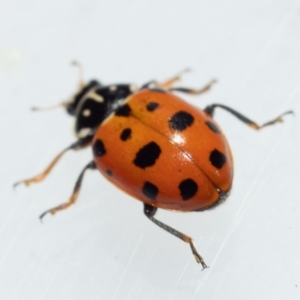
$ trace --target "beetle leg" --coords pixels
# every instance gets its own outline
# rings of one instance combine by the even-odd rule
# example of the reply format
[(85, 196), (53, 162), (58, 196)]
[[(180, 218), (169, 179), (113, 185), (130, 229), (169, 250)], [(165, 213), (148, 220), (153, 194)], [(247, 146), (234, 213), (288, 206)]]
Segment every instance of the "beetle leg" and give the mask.
[(160, 83), (158, 83), (158, 86), (162, 88), (168, 89), (172, 87), (172, 86), (175, 82), (180, 81), (183, 74), (190, 71), (191, 70), (187, 68), (183, 70), (174, 76)]
[(186, 235), (167, 225), (154, 218), (154, 216), (157, 210), (157, 208), (152, 206), (148, 204), (144, 204), (144, 212), (147, 217), (154, 223), (161, 228), (165, 230), (171, 234), (182, 240), (190, 245), (192, 252), (198, 264), (200, 262), (203, 268), (204, 269), (208, 267), (201, 256), (197, 251), (193, 243), (192, 238)]
[(23, 180), (17, 182), (12, 186), (16, 187), (20, 184), (24, 184), (27, 186), (31, 184), (32, 183), (36, 183), (41, 181), (45, 179), (46, 176), (50, 173), (53, 168), (58, 162), (60, 159), (67, 151), (72, 150), (79, 150), (88, 146), (92, 143), (93, 136), (91, 135), (77, 141), (66, 148), (62, 151), (56, 156), (55, 157), (44, 171), (37, 175), (31, 178)]
[(227, 106), (219, 104), (214, 104), (207, 106), (204, 110), (204, 111), (213, 118), (215, 108), (219, 107), (227, 111), (252, 128), (256, 130), (258, 130), (267, 126), (274, 125), (272, 124), (283, 122), (283, 116), (284, 116), (288, 114), (293, 114), (293, 111), (289, 111), (285, 112), (277, 117), (261, 125), (259, 125), (246, 117), (238, 112)]
[(198, 95), (209, 91), (214, 84), (218, 82), (216, 81), (218, 80), (214, 79), (207, 84), (203, 87), (199, 89), (193, 89), (181, 87), (170, 88), (167, 90), (172, 91), (174, 91), (181, 92), (193, 95)]
[(42, 220), (42, 219), (45, 215), (49, 213), (53, 215), (58, 211), (63, 210), (74, 204), (78, 197), (80, 190), (83, 178), (86, 171), (86, 170), (91, 169), (96, 169), (96, 164), (95, 166), (94, 160), (84, 167), (84, 168), (81, 172), (76, 182), (73, 192), (71, 196), (67, 202), (50, 209), (46, 211), (40, 215), (40, 219)]
[(159, 88), (166, 89), (167, 89), (171, 88), (174, 83), (180, 80), (183, 74), (190, 71), (188, 68), (183, 70), (176, 75), (162, 82), (159, 82), (155, 80), (150, 81), (143, 85), (142, 85), (141, 89), (148, 88), (149, 88), (152, 86)]

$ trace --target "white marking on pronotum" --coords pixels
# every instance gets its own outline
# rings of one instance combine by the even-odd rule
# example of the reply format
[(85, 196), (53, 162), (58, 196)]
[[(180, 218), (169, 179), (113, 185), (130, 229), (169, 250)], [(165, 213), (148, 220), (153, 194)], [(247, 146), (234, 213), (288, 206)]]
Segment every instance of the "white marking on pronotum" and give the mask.
[(135, 92), (138, 88), (135, 84), (130, 84), (130, 87), (129, 88), (131, 92)]
[(89, 109), (84, 109), (82, 113), (84, 117), (89, 117), (91, 114), (91, 110)]
[(92, 131), (92, 129), (90, 128), (86, 128), (88, 127), (84, 128), (80, 129), (80, 130), (77, 135), (79, 138), (84, 138), (89, 135)]
[(116, 91), (117, 90), (117, 86), (115, 85), (113, 85), (109, 87), (109, 90), (112, 91)]
[(104, 102), (104, 98), (100, 95), (98, 94), (93, 90), (89, 92), (86, 96), (86, 98), (91, 99), (95, 101), (100, 103)]

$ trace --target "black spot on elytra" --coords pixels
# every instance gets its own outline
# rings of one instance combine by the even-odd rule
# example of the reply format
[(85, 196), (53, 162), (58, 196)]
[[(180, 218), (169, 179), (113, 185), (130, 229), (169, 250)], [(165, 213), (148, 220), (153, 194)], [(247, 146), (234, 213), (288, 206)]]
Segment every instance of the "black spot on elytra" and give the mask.
[(129, 105), (128, 104), (124, 104), (126, 105), (123, 105), (120, 107), (115, 111), (115, 115), (118, 116), (128, 117), (130, 115), (131, 109)]
[(125, 141), (131, 138), (131, 134), (132, 130), (129, 128), (125, 128), (120, 135), (120, 139), (123, 141)]
[(95, 157), (98, 157), (103, 155), (107, 152), (106, 151), (104, 144), (102, 140), (98, 139), (97, 141), (96, 139), (96, 143), (95, 141), (92, 148), (93, 148), (93, 153)]
[(221, 169), (224, 164), (225, 164), (226, 160), (226, 156), (222, 153), (216, 149), (214, 149), (211, 153), (209, 159), (212, 165), (217, 168), (220, 169)]
[(155, 109), (159, 107), (159, 104), (155, 102), (149, 102), (146, 107), (147, 110), (151, 112), (155, 110)]
[(176, 113), (170, 118), (169, 123), (170, 128), (177, 131), (182, 131), (186, 129), (188, 127), (192, 125), (194, 121), (194, 117), (189, 113), (184, 111), (180, 111)]
[(193, 197), (197, 192), (198, 191), (198, 187), (197, 183), (193, 180), (189, 178), (184, 180), (178, 185), (182, 198), (182, 200), (186, 201)]
[(136, 156), (133, 162), (137, 167), (144, 169), (147, 167), (149, 167), (155, 164), (155, 162), (158, 158), (160, 156), (161, 150), (159, 146), (154, 142), (150, 142), (140, 149), (139, 150), (136, 154)]
[(113, 176), (113, 174), (111, 170), (107, 169), (106, 172), (107, 175), (109, 176)]
[(152, 200), (156, 200), (156, 198), (158, 194), (159, 190), (158, 190), (157, 186), (147, 181), (146, 181), (143, 186), (142, 191), (143, 194), (148, 198)]
[(216, 133), (220, 133), (220, 132), (218, 128), (214, 123), (210, 121), (206, 121), (206, 123), (205, 123), (209, 128), (210, 129), (214, 132)]

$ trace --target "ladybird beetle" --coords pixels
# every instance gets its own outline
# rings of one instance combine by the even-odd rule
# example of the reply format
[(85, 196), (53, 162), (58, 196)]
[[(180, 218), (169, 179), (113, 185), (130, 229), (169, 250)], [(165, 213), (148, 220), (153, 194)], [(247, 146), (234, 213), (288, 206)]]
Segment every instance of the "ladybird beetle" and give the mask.
[(152, 81), (137, 89), (133, 85), (127, 84), (101, 85), (98, 81), (93, 80), (86, 84), (80, 83), (79, 91), (68, 101), (61, 104), (70, 115), (75, 117), (75, 130), (77, 141), (59, 153), (45, 170), (35, 177), (17, 182), (15, 186), (21, 183), (26, 185), (43, 180), (62, 156), (69, 150), (78, 150), (91, 145), (94, 159), (84, 167), (78, 178), (71, 196), (67, 202), (48, 210), (41, 215), (41, 219), (48, 213), (53, 214), (74, 204), (78, 196), (85, 171), (89, 169), (98, 169), (104, 177), (128, 194), (144, 203), (144, 213), (153, 223), (189, 244), (197, 262), (202, 264), (203, 269), (207, 267), (203, 259), (194, 246), (192, 238), (154, 218), (157, 208), (179, 211), (202, 211), (216, 206), (226, 199), (232, 186), (233, 174), (233, 159), (229, 145), (220, 127), (213, 119), (215, 108), (223, 109), (254, 129), (258, 130), (266, 126), (281, 122), (283, 116), (293, 112), (289, 111), (260, 126), (243, 115), (227, 106), (219, 104), (208, 105), (204, 110), (195, 107), (179, 98), (174, 92), (178, 92), (198, 95), (209, 90), (215, 82), (215, 79), (203, 88), (198, 90), (172, 86), (176, 81), (180, 79), (181, 73), (161, 83)]

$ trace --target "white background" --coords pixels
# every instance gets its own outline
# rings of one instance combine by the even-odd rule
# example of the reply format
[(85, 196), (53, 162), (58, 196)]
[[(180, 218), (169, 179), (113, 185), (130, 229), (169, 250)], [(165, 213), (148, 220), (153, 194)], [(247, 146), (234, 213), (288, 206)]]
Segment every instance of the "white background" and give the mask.
[[(300, 299), (300, 154), (300, 1), (284, 0), (254, 0), (248, 1), (220, 0), (170, 1), (156, 0), (98, 1), (76, 0), (31, 1), (27, 0), (0, 0), (0, 100), (1, 140), (0, 173), (0, 299), (9, 300), (178, 299), (182, 300), (203, 299)], [(202, 272), (191, 253), (188, 245), (159, 229), (143, 215), (141, 203), (132, 199), (111, 185), (97, 172), (88, 172), (77, 204), (68, 210), (45, 218), (42, 225), (37, 216), (47, 209), (67, 200), (80, 171), (91, 159), (90, 149), (77, 153), (68, 153), (44, 183), (27, 188), (22, 186), (13, 191), (12, 183), (42, 170), (55, 154), (74, 141), (72, 130), (73, 121), (62, 110), (34, 113), (28, 109), (33, 105), (46, 106), (67, 99), (77, 87), (78, 72), (68, 64), (74, 59), (81, 61), (85, 68), (85, 80), (95, 77), (104, 83), (133, 82), (140, 84), (152, 79), (162, 80), (189, 66), (193, 71), (185, 75), (180, 86), (199, 87), (214, 77), (220, 81), (212, 91), (201, 97), (182, 97), (203, 108), (210, 103), (222, 103), (238, 110), (259, 123), (270, 120), (286, 110), (293, 109), (296, 117), (287, 116), (284, 123), (256, 132), (225, 112), (217, 111), (215, 118), (226, 133), (235, 157), (235, 174), (233, 190), (225, 204), (211, 211), (185, 214), (159, 211), (156, 217), (191, 236), (210, 268)]]

